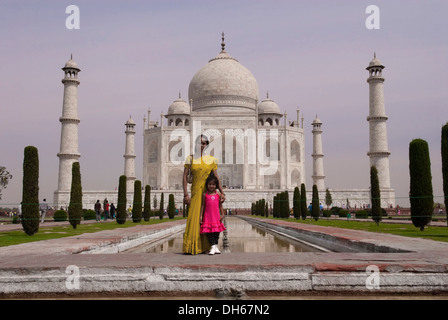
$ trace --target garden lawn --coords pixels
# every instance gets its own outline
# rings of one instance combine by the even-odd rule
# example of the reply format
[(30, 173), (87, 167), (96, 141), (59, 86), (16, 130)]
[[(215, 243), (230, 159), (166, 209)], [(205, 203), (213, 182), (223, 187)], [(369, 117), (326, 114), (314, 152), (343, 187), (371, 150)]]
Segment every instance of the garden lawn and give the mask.
[[(389, 224), (385, 222), (380, 222), (378, 226), (373, 222), (364, 221), (340, 220), (321, 218), (317, 221), (311, 220), (308, 216), (306, 220), (286, 219), (275, 218), (286, 221), (300, 223), (316, 225), (321, 226), (325, 226), (358, 230), (381, 233), (387, 233), (402, 236), (423, 238), (425, 239), (439, 241), (448, 242), (448, 227), (430, 226), (425, 227), (424, 231), (421, 231), (412, 224)], [(270, 219), (275, 219), (273, 218), (267, 218)]]
[(150, 219), (150, 221), (143, 221), (139, 223), (134, 223), (130, 219), (123, 224), (119, 224), (115, 222), (89, 223), (79, 224), (75, 230), (71, 225), (50, 227), (42, 226), (39, 227), (39, 231), (32, 236), (25, 234), (23, 230), (3, 232), (0, 232), (0, 247), (20, 244), (29, 242), (47, 240), (60, 238), (74, 236), (86, 233), (92, 233), (106, 230), (110, 230), (120, 228), (127, 228), (140, 225), (149, 225), (182, 219), (182, 217), (177, 217), (173, 219)]

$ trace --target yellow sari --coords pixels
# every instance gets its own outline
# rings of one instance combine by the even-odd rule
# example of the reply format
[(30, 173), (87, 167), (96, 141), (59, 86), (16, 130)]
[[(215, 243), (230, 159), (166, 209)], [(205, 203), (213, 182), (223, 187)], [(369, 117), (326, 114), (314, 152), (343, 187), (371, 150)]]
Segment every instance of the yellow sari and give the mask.
[(185, 168), (189, 168), (191, 163), (191, 169), (193, 176), (193, 181), (191, 185), (191, 201), (188, 214), (186, 227), (183, 240), (183, 253), (196, 255), (210, 249), (210, 244), (205, 234), (201, 235), (200, 232), (200, 213), (203, 194), (206, 190), (205, 182), (208, 177), (210, 172), (217, 169), (218, 160), (212, 156), (206, 155), (199, 158), (194, 158), (192, 165), (191, 162), (192, 156), (187, 157), (185, 164)]

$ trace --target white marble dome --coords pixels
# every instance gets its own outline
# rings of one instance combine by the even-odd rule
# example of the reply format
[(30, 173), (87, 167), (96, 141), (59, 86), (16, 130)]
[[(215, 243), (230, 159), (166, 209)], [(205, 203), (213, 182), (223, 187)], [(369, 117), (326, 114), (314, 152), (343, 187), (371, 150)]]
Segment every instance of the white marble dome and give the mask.
[(130, 117), (127, 121), (125, 125), (135, 125), (135, 124), (134, 120)]
[(255, 78), (251, 72), (228, 54), (223, 48), (220, 54), (211, 60), (195, 74), (189, 85), (189, 99), (193, 101), (193, 111), (210, 111), (212, 107), (214, 111), (223, 112), (234, 112), (255, 111), (259, 93), (258, 84)]
[(80, 71), (80, 70), (76, 62), (71, 58), (65, 65), (63, 69), (75, 69), (79, 71)]
[(317, 125), (322, 124), (321, 120), (317, 117), (317, 114), (316, 117), (313, 121), (312, 123), (313, 125)]
[(168, 110), (168, 115), (175, 115), (186, 114), (190, 114), (190, 105), (185, 101), (179, 97), (179, 99), (174, 101), (169, 107)]
[(264, 99), (259, 105), (258, 110), (258, 114), (281, 114), (280, 111), (280, 109), (277, 103), (272, 100), (268, 98)]
[(367, 68), (378, 67), (384, 67), (381, 62), (376, 56), (376, 52), (374, 55), (374, 57), (369, 64), (369, 67)]

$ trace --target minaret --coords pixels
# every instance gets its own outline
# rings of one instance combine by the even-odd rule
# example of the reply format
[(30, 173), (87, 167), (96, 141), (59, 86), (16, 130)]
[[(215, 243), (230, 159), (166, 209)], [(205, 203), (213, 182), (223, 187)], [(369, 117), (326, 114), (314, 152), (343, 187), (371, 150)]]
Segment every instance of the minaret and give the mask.
[(369, 85), (370, 102), (369, 103), (370, 112), (367, 120), (369, 123), (370, 136), (369, 140), (370, 144), (370, 148), (368, 154), (370, 158), (370, 166), (375, 166), (378, 171), (378, 176), (380, 189), (390, 189), (390, 182), (389, 159), (390, 153), (388, 147), (388, 143), (386, 122), (388, 118), (385, 113), (384, 97), (383, 84), (385, 80), (382, 74), (382, 70), (385, 68), (377, 58), (375, 54), (373, 59), (367, 68), (369, 72), (369, 77), (367, 81)]
[[(72, 172), (72, 163), (79, 161), (80, 155), (78, 148), (78, 125), (80, 121), (78, 118), (78, 108), (77, 89), (80, 82), (78, 79), (78, 74), (81, 70), (79, 69), (77, 63), (71, 58), (62, 69), (66, 75), (62, 81), (64, 85), (63, 108), (61, 118), (60, 116), (61, 128), (60, 151), (57, 155), (59, 159), (58, 189), (55, 193), (62, 192), (70, 192), (71, 188)], [(55, 203), (56, 205), (60, 205), (60, 203)], [(54, 199), (58, 202), (60, 200)]]
[(136, 159), (135, 150), (135, 123), (130, 116), (130, 119), (125, 123), (126, 129), (125, 133), (126, 135), (125, 156), (124, 154), (125, 161), (124, 170), (124, 174), (127, 178), (127, 183), (126, 187), (128, 192), (134, 192), (134, 183), (136, 179), (135, 172), (135, 157)]
[(324, 178), (325, 180), (323, 161), (324, 155), (322, 149), (322, 122), (318, 118), (316, 114), (316, 117), (312, 124), (313, 128), (312, 132), (313, 136), (313, 155), (312, 153), (313, 161), (313, 177), (312, 175), (313, 182), (317, 187), (318, 191), (324, 191), (325, 189)]

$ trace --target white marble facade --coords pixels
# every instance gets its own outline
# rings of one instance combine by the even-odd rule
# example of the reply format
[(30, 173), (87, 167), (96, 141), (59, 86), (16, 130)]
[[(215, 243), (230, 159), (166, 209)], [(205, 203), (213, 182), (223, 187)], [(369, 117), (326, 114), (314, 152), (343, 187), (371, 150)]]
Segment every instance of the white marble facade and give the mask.
[[(289, 190), (291, 205), (294, 188), (306, 182), (305, 161), (305, 137), (304, 120), (298, 109), (293, 121), (288, 120), (286, 113), (282, 114), (276, 102), (269, 97), (260, 99), (257, 81), (251, 72), (226, 52), (223, 38), (222, 51), (194, 75), (189, 85), (187, 101), (180, 96), (168, 106), (167, 111), (155, 119), (150, 110), (144, 120), (143, 128), (144, 140), (142, 160), (143, 164), (142, 186), (151, 185), (153, 200), (160, 201), (161, 194), (174, 193), (178, 208), (183, 203), (182, 178), (186, 157), (193, 152), (195, 139), (203, 133), (211, 140), (207, 151), (219, 160), (218, 172), (227, 194), (226, 208), (233, 209), (249, 208), (253, 202), (263, 198), (270, 203), (278, 192)], [(395, 206), (395, 192), (390, 187), (386, 123), (387, 118), (384, 111), (382, 66), (376, 58), (369, 64), (370, 110), (368, 120), (370, 124), (370, 160), (378, 167), (382, 196), (382, 207)], [(318, 185), (320, 202), (325, 203), (325, 191), (321, 121), (316, 117), (312, 124), (313, 144), (313, 183)], [(370, 203), (370, 189), (354, 189), (340, 190), (332, 189), (333, 205), (344, 207), (348, 199), (351, 207), (367, 207)], [(125, 174), (130, 175), (128, 182), (133, 183), (135, 179), (135, 169), (134, 122), (130, 119), (126, 124)], [(83, 191), (84, 208), (92, 208), (97, 199), (102, 202), (106, 197), (111, 202), (116, 202), (117, 191)], [(65, 207), (69, 200), (69, 190), (59, 188), (55, 193), (55, 205)], [(77, 109), (76, 116), (60, 118), (64, 128), (70, 126), (68, 118), (73, 118), (77, 126)], [(133, 190), (128, 189), (127, 203), (132, 204)], [(311, 185), (307, 185), (307, 198), (311, 199)], [(72, 154), (78, 158), (77, 147), (72, 146)], [(70, 142), (61, 137), (61, 146)], [(67, 101), (76, 101), (76, 97), (67, 97)], [(79, 82), (76, 77), (72, 82), (76, 87)], [(65, 171), (60, 169), (60, 178)], [(66, 105), (64, 94), (64, 111)]]
[(222, 51), (195, 74), (189, 86), (189, 103), (180, 97), (169, 106), (166, 115), (161, 115), (160, 123), (152, 122), (149, 116), (145, 120), (143, 166), (143, 184), (148, 185), (157, 190), (182, 190), (182, 177), (185, 158), (193, 152), (195, 139), (201, 134), (205, 134), (211, 142), (206, 151), (219, 160), (218, 174), (227, 190), (250, 190), (251, 196), (244, 199), (249, 203), (258, 200), (260, 190), (284, 190), (291, 189), (305, 182), (305, 170), (304, 129), (300, 125), (298, 112), (296, 121), (288, 122), (285, 114), (281, 113), (278, 105), (268, 97), (259, 103), (258, 83), (251, 72), (226, 52), (223, 44)]

